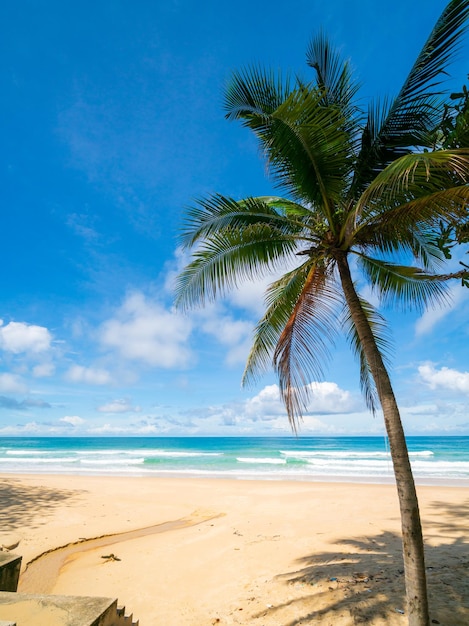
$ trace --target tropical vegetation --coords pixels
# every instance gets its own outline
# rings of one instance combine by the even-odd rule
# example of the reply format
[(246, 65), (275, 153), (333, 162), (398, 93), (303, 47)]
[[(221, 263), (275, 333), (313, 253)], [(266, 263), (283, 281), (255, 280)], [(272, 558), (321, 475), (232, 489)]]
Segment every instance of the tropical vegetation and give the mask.
[(444, 74), (464, 31), (469, 9), (469, 0), (452, 0), (442, 13), (396, 98), (372, 101), (365, 112), (358, 104), (358, 88), (348, 62), (342, 60), (322, 32), (312, 40), (307, 52), (307, 63), (314, 71), (312, 81), (253, 67), (233, 74), (225, 93), (226, 118), (239, 121), (256, 135), (274, 181), (283, 195), (237, 199), (218, 194), (199, 200), (188, 212), (181, 243), (192, 252), (192, 259), (177, 279), (177, 306), (187, 309), (214, 299), (240, 283), (283, 268), (284, 274), (272, 282), (265, 295), (266, 310), (256, 328), (243, 382), (253, 382), (273, 364), (290, 423), (296, 431), (311, 399), (311, 382), (320, 379), (337, 332), (344, 332), (359, 360), (360, 382), (368, 408), (374, 412), (381, 408), (389, 441), (400, 506), (408, 622), (412, 626), (426, 626), (430, 623), (426, 583), (423, 540), (417, 496), (400, 415), (390, 378), (387, 354), (389, 346), (383, 314), (364, 297), (361, 287), (366, 282), (384, 305), (422, 309), (445, 299), (450, 279), (468, 280), (467, 267), (452, 271), (445, 270), (448, 250), (456, 243), (455, 228), (468, 220), (469, 148), (463, 132), (456, 143), (447, 140), (458, 112), (451, 113), (442, 85)]

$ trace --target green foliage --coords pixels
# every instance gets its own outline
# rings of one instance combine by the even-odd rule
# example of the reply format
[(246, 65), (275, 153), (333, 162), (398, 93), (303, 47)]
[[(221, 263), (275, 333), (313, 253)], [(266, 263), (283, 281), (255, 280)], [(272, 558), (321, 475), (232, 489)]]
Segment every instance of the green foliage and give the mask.
[[(448, 150), (469, 147), (469, 90), (463, 84), (462, 91), (450, 94), (450, 102), (444, 104), (442, 118), (434, 133), (434, 144)], [(452, 250), (456, 245), (469, 243), (469, 214), (466, 207), (465, 213), (448, 222), (440, 221), (435, 232), (435, 242), (448, 260), (452, 257)], [(463, 277), (461, 283), (465, 286), (469, 286), (468, 279)], [(460, 263), (463, 267), (467, 269), (467, 265)]]
[[(397, 96), (393, 100), (372, 102), (366, 112), (360, 109), (355, 98), (358, 89), (349, 68), (322, 33), (312, 40), (306, 58), (315, 75), (310, 81), (253, 67), (234, 74), (225, 92), (226, 118), (239, 121), (255, 134), (274, 182), (286, 196), (236, 199), (215, 195), (200, 200), (189, 210), (182, 235), (183, 246), (194, 249), (192, 260), (178, 278), (177, 303), (185, 309), (215, 298), (244, 281), (282, 269), (285, 274), (273, 282), (266, 293), (266, 312), (257, 325), (243, 380), (251, 383), (273, 363), (293, 428), (310, 402), (310, 383), (321, 377), (337, 332), (344, 331), (360, 361), (360, 381), (367, 404), (374, 411), (377, 400), (371, 370), (347, 307), (337, 269), (339, 260), (355, 255), (356, 267), (385, 305), (422, 309), (445, 298), (446, 284), (453, 277), (469, 283), (468, 267), (456, 273), (441, 273), (455, 245), (468, 240), (469, 167), (468, 90), (444, 100), (441, 79), (462, 35), (469, 12), (469, 0), (451, 0), (438, 21)], [(357, 300), (373, 332), (376, 345), (383, 354), (388, 352), (384, 319), (363, 299)]]

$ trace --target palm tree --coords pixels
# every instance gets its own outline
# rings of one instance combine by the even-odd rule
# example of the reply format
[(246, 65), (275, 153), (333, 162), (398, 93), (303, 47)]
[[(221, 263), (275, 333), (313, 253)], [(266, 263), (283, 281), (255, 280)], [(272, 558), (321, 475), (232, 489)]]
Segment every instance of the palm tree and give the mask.
[(225, 94), (226, 118), (240, 121), (256, 134), (275, 182), (285, 193), (285, 197), (251, 197), (240, 201), (219, 194), (200, 200), (189, 211), (181, 242), (193, 251), (192, 260), (178, 277), (177, 305), (185, 309), (212, 300), (243, 281), (282, 268), (293, 267), (267, 289), (265, 314), (257, 325), (243, 380), (251, 383), (273, 363), (291, 426), (296, 430), (310, 400), (311, 382), (323, 375), (323, 365), (330, 350), (329, 341), (341, 330), (345, 332), (360, 363), (360, 382), (368, 406), (373, 412), (381, 405), (390, 446), (401, 512), (408, 622), (412, 626), (429, 626), (422, 532), (417, 497), (402, 424), (386, 364), (387, 345), (384, 318), (360, 293), (351, 272), (361, 273), (384, 303), (423, 308), (444, 298), (448, 279), (468, 277), (465, 271), (443, 274), (444, 257), (434, 238), (439, 227), (467, 216), (469, 167), (469, 149), (434, 150), (434, 129), (444, 112), (440, 80), (462, 34), (469, 11), (469, 0), (453, 0), (442, 13), (396, 99), (371, 104), (365, 115), (354, 102), (357, 90), (347, 62), (342, 62), (322, 33), (313, 40), (307, 52), (307, 62), (316, 72), (312, 82), (253, 68), (234, 74)]

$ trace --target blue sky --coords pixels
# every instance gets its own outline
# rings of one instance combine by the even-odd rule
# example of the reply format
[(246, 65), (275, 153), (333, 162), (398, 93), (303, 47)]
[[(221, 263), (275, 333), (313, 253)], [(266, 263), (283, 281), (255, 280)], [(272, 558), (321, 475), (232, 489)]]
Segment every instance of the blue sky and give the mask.
[[(364, 101), (373, 95), (395, 94), (446, 2), (352, 0), (304, 1), (224, 4), (213, 1), (58, 1), (6, 0), (0, 5), (2, 181), (0, 188), (2, 212), (0, 339), (0, 435), (197, 435), (290, 434), (273, 375), (267, 375), (256, 388), (241, 389), (240, 382), (254, 324), (262, 310), (262, 284), (249, 283), (217, 304), (184, 316), (173, 310), (172, 280), (186, 259), (177, 246), (184, 209), (196, 198), (215, 191), (236, 197), (268, 194), (272, 189), (254, 139), (242, 127), (224, 120), (221, 92), (232, 71), (254, 63), (297, 71), (308, 77), (304, 54), (312, 35), (322, 27), (353, 63)], [(415, 434), (469, 434), (468, 291), (454, 285), (452, 302), (444, 309), (421, 314), (386, 313), (395, 344), (392, 376), (407, 432)], [(359, 394), (357, 365), (345, 344), (337, 344), (325, 381), (314, 381), (315, 395), (301, 430), (303, 434), (382, 434), (382, 419), (368, 414)], [(467, 75), (468, 35), (448, 80), (448, 89), (461, 87)]]

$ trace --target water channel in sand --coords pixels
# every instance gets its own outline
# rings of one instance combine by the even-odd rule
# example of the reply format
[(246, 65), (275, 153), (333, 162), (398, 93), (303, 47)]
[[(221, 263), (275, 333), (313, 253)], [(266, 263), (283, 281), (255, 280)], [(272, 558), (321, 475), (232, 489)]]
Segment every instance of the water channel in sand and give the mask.
[(216, 514), (204, 515), (196, 512), (191, 516), (139, 529), (87, 539), (83, 539), (52, 549), (41, 554), (29, 562), (20, 577), (18, 591), (22, 593), (41, 594), (47, 594), (51, 592), (66, 561), (75, 555), (99, 548), (155, 534), (159, 534), (192, 526), (220, 517), (224, 514)]

